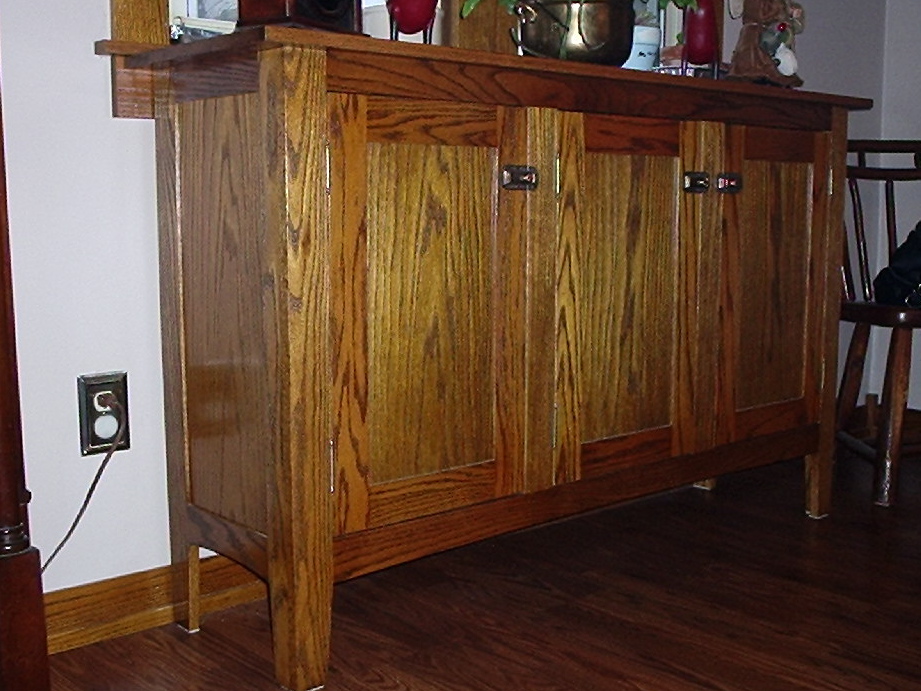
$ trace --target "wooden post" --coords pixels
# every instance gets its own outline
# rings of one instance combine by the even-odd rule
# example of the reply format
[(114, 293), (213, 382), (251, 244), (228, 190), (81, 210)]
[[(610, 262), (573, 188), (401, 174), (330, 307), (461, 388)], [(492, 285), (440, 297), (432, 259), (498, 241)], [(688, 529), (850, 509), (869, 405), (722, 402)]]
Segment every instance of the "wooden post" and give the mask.
[[(18, 691), (47, 691), (50, 687), (47, 652), (47, 642), (38, 551), (30, 544), (26, 506), (29, 500), (29, 492), (25, 490), (14, 325), (6, 196), (5, 163), (2, 144), (0, 144), (0, 300), (3, 306), (0, 321), (0, 379), (4, 384), (0, 389), (0, 688)], [(2, 115), (0, 115), (0, 142), (2, 142)]]

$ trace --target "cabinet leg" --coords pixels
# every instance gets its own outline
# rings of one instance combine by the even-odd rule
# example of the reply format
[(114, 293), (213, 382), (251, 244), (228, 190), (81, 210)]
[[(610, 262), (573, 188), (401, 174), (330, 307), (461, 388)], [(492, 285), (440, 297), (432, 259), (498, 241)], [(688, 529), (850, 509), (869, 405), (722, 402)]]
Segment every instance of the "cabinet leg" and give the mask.
[(327, 595), (319, 590), (310, 587), (298, 589), (314, 591), (310, 593), (287, 593), (284, 588), (274, 588), (269, 584), (276, 679), (283, 687), (292, 691), (309, 691), (323, 688), (326, 680), (330, 646), (332, 590)]
[(830, 511), (831, 507), (832, 484), (833, 478), (833, 454), (831, 449), (826, 449), (823, 443), (823, 448), (819, 451), (806, 457), (806, 468), (805, 472), (806, 488), (806, 513), (810, 518), (818, 519), (826, 517)]
[(200, 630), (201, 602), (200, 559), (200, 548), (196, 545), (190, 545), (188, 549), (187, 571), (186, 576), (187, 580), (188, 610), (186, 620), (182, 626), (190, 633), (196, 633)]

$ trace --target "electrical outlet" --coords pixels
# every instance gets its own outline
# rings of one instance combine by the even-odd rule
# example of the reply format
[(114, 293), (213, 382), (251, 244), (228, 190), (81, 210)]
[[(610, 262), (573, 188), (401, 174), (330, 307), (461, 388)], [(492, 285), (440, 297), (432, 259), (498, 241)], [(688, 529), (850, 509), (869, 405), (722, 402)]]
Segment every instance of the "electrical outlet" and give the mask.
[[(120, 422), (124, 427), (124, 433), (116, 448), (118, 450), (130, 448), (127, 377), (126, 372), (111, 372), (98, 374), (77, 376), (81, 452), (83, 456), (107, 452), (116, 438)], [(121, 407), (120, 415), (114, 406), (107, 406), (100, 400), (100, 396), (106, 393), (114, 394)]]

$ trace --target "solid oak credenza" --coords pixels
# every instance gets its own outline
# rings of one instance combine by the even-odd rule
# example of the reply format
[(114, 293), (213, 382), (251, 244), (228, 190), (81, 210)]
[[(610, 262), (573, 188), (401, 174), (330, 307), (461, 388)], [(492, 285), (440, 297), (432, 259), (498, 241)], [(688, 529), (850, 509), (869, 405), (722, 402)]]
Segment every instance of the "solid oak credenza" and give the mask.
[(268, 581), (278, 682), (297, 691), (324, 684), (334, 582), (479, 539), (746, 468), (804, 455), (806, 510), (815, 517), (827, 512), (830, 496), (839, 287), (838, 282), (847, 110), (870, 107), (866, 100), (304, 30), (273, 27), (149, 51), (111, 41), (99, 50), (116, 56), (116, 103), (122, 113), (156, 113), (164, 348), (172, 536), (176, 563), (188, 565), (193, 615), (199, 545), (238, 561)]

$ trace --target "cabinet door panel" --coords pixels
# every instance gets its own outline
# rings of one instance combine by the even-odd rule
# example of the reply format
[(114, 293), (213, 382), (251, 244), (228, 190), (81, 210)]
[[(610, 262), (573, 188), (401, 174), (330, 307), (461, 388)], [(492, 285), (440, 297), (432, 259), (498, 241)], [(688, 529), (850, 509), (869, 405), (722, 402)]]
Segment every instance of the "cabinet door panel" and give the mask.
[(585, 188), (578, 258), (580, 276), (578, 306), (580, 357), (580, 438), (583, 444), (583, 474), (602, 471), (612, 463), (620, 464), (667, 456), (671, 450), (677, 309), (676, 197), (678, 128), (672, 123), (624, 118), (586, 116)]
[(808, 212), (811, 171), (809, 165), (746, 160), (743, 172), (747, 189), (740, 231), (741, 236), (739, 262), (740, 284), (737, 300), (740, 308), (736, 406), (742, 409), (803, 397), (805, 303), (807, 288), (807, 267), (810, 239)]
[(674, 206), (674, 160), (658, 157), (589, 154), (586, 163), (588, 179), (608, 185), (615, 193), (590, 195), (585, 207), (582, 266), (583, 390), (583, 441), (590, 441), (671, 424), (671, 392), (675, 333)]
[(813, 202), (815, 137), (813, 133), (748, 127), (743, 134), (733, 132), (734, 146), (745, 149), (741, 162), (736, 151), (732, 152), (742, 171), (745, 189), (738, 196), (737, 221), (729, 226), (729, 251), (733, 288), (729, 305), (735, 326), (734, 354), (735, 412), (733, 436), (736, 440), (808, 423), (806, 399), (806, 359), (813, 328), (805, 308), (815, 287), (810, 284), (809, 268), (813, 234)]
[(492, 208), (490, 203), (495, 153), (485, 148), (371, 143), (369, 147), (368, 233), (369, 416), (371, 480), (375, 483), (414, 477), (477, 463), (492, 458), (493, 435), (492, 280)]
[(332, 94), (330, 108), (331, 205), (334, 258), (331, 315), (335, 340), (333, 365), (337, 403), (334, 444), (338, 532), (352, 532), (487, 500), (496, 495), (499, 415), (521, 415), (519, 410), (502, 411), (497, 404), (497, 363), (495, 339), (496, 185), (500, 118), (495, 108)]

